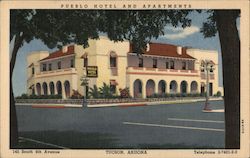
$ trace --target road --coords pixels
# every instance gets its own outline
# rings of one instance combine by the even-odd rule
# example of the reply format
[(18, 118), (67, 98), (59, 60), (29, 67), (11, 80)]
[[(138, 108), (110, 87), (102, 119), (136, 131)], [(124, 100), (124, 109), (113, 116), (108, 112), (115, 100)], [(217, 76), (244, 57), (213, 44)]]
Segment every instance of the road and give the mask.
[[(48, 143), (54, 144), (68, 148), (89, 148), (93, 149), (114, 148), (149, 148), (153, 149), (182, 148), (224, 148), (224, 113), (202, 113), (204, 102), (197, 102), (195, 103), (159, 105), (146, 106), (126, 107), (85, 108), (33, 108), (30, 106), (17, 106), (17, 113), (20, 136)], [(224, 109), (223, 101), (214, 101), (210, 103), (212, 109)]]

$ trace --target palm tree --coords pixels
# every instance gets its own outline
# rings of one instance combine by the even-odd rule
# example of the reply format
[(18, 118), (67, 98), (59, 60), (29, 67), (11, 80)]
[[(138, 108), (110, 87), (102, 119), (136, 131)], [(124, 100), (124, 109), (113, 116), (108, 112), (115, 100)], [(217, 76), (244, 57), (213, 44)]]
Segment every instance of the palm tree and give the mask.
[(90, 92), (89, 93), (92, 98), (99, 98), (100, 96), (100, 92), (95, 84), (92, 89), (92, 87), (90, 88)]
[(111, 90), (110, 86), (105, 83), (103, 83), (103, 86), (99, 88), (101, 96), (104, 98), (111, 98), (113, 95), (111, 91)]

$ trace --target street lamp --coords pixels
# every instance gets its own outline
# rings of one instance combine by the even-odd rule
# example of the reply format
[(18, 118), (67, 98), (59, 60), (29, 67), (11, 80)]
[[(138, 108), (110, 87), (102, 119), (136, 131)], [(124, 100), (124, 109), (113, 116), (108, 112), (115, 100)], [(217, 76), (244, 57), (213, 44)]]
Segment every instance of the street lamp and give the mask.
[(84, 88), (84, 94), (83, 103), (83, 107), (87, 107), (87, 94), (88, 96), (87, 92), (87, 88), (89, 79), (85, 76), (81, 78), (82, 84), (81, 82), (81, 86), (85, 87)]
[(212, 110), (208, 108), (209, 104), (209, 73), (210, 71), (214, 71), (215, 67), (214, 69), (213, 62), (210, 60), (202, 60), (200, 69), (202, 70), (200, 71), (205, 71), (206, 85), (206, 96), (205, 105), (203, 111), (210, 111)]

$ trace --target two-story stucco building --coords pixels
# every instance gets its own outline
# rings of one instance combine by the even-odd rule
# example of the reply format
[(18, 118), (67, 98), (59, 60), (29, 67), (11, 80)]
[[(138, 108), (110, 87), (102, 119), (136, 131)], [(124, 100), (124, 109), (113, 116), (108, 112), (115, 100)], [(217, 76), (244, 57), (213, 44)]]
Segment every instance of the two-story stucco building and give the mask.
[(27, 56), (27, 61), (28, 65), (27, 70), (27, 93), (39, 95), (61, 94), (63, 98), (69, 98), (74, 90), (78, 91), (80, 94), (84, 94), (81, 84), (81, 79), (86, 73), (86, 66), (98, 66), (98, 78), (89, 78), (89, 87), (96, 85), (100, 87), (105, 83), (110, 85), (113, 92), (119, 94), (118, 91), (121, 88), (129, 87), (131, 96), (136, 97), (145, 97), (150, 96), (156, 93), (160, 94), (165, 93), (201, 93), (206, 91), (206, 76), (204, 71), (200, 69), (201, 62), (205, 60), (210, 60), (214, 69), (209, 70), (209, 94), (212, 95), (221, 90), (218, 86), (218, 51), (203, 50), (183, 47), (168, 44), (154, 43), (149, 43), (143, 55), (138, 55), (132, 50), (132, 46), (128, 41), (120, 42), (114, 42), (105, 37), (100, 37), (100, 40), (89, 40), (89, 47), (84, 49), (82, 46), (76, 45), (65, 46), (60, 50), (50, 53), (45, 51), (33, 52)]

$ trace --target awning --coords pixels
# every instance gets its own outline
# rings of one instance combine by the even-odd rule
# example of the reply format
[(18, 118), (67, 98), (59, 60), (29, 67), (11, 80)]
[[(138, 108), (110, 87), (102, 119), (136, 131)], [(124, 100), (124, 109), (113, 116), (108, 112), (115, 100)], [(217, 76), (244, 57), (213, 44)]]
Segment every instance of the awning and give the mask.
[(31, 89), (35, 88), (34, 87), (34, 85), (32, 85), (28, 88)]
[(209, 62), (210, 64), (215, 65), (215, 64), (211, 59)]
[(34, 63), (32, 63), (27, 67), (31, 68), (30, 67), (34, 66)]
[(87, 58), (88, 57), (88, 53), (84, 53), (81, 57), (82, 58)]
[(112, 51), (111, 53), (110, 51), (110, 57), (117, 57), (117, 54), (116, 53)]
[(110, 80), (110, 85), (115, 85), (115, 86), (119, 84), (114, 80)]

